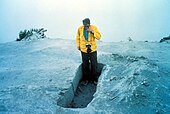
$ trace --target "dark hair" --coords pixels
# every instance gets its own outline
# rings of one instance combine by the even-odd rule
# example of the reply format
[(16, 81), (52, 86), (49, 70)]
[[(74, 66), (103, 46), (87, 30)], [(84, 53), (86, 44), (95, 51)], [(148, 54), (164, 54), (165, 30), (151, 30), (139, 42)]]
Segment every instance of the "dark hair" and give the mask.
[(83, 25), (91, 24), (90, 23), (90, 19), (89, 18), (85, 18), (83, 21)]

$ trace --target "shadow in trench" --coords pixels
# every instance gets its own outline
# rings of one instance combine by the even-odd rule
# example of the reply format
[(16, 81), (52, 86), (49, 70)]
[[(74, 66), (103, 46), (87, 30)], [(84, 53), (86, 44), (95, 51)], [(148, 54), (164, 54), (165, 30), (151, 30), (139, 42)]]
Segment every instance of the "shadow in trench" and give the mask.
[[(87, 107), (88, 104), (92, 101), (93, 97), (93, 95), (96, 91), (97, 84), (96, 86), (94, 83), (90, 82), (86, 85), (84, 85), (81, 81), (83, 75), (82, 74), (82, 65), (80, 65), (77, 70), (75, 78), (73, 80), (72, 85), (68, 90), (63, 93), (62, 94), (58, 100), (57, 103), (57, 105), (65, 108), (83, 108)], [(100, 63), (98, 63), (97, 72), (98, 78), (101, 75), (103, 67), (104, 67), (104, 64)]]
[(96, 91), (96, 85), (95, 85), (91, 82), (86, 85), (84, 85), (80, 83), (79, 84), (74, 97), (72, 101), (68, 106), (68, 108), (83, 108), (87, 107), (88, 104), (92, 101), (93, 97), (93, 95)]

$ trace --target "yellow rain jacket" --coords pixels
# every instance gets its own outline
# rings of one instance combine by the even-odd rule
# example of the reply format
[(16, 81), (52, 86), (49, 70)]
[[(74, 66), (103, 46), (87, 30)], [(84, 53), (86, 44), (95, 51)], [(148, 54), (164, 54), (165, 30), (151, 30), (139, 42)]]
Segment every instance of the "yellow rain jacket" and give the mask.
[(90, 33), (88, 33), (88, 40), (87, 42), (84, 36), (84, 26), (83, 25), (79, 27), (77, 33), (76, 38), (76, 42), (77, 48), (81, 49), (79, 50), (85, 53), (87, 53), (87, 49), (86, 44), (91, 44), (91, 49), (92, 51), (90, 52), (95, 52), (97, 50), (96, 39), (99, 40), (100, 40), (101, 36), (101, 35), (97, 27), (93, 25), (90, 25), (90, 30), (91, 28), (94, 32), (94, 35)]

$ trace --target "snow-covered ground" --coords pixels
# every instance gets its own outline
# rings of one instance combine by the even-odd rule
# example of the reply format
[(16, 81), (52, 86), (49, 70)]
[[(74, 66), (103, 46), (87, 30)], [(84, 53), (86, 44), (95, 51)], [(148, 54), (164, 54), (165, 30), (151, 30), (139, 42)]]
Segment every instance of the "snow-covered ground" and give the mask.
[[(169, 54), (170, 47), (170, 43), (146, 42), (120, 42), (114, 43), (98, 42), (98, 62), (102, 63), (106, 65), (103, 69), (101, 76), (99, 77), (99, 81), (96, 92), (93, 99), (86, 108), (65, 108), (61, 107), (64, 103), (69, 101), (73, 97), (71, 93), (75, 91), (75, 86), (80, 77), (76, 77), (80, 68), (81, 60), (81, 56), (75, 45), (75, 41), (71, 40), (55, 39), (43, 39), (41, 40), (12, 42), (0, 44), (0, 114), (60, 114), (64, 113), (69, 114), (73, 113), (77, 114), (81, 113), (90, 114), (98, 113), (105, 114), (147, 114), (166, 114), (170, 113), (170, 52)], [(56, 104), (64, 102), (61, 106)], [(61, 99), (65, 97), (67, 99)]]

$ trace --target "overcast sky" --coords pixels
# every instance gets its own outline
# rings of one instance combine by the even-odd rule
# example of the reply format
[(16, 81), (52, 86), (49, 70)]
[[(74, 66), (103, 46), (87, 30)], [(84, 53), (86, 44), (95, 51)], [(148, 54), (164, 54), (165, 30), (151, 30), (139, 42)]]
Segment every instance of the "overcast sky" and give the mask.
[(47, 29), (46, 35), (49, 37), (54, 38), (75, 39), (76, 32), (78, 27), (82, 24), (82, 20), (87, 17), (91, 18), (91, 23), (98, 27), (102, 35), (102, 41), (126, 41), (130, 36), (133, 40), (142, 41), (146, 40), (151, 41), (159, 41), (162, 37), (170, 35), (170, 0), (0, 0), (0, 43), (5, 42), (14, 41), (18, 36), (19, 31), (21, 30), (35, 28), (43, 28)]

